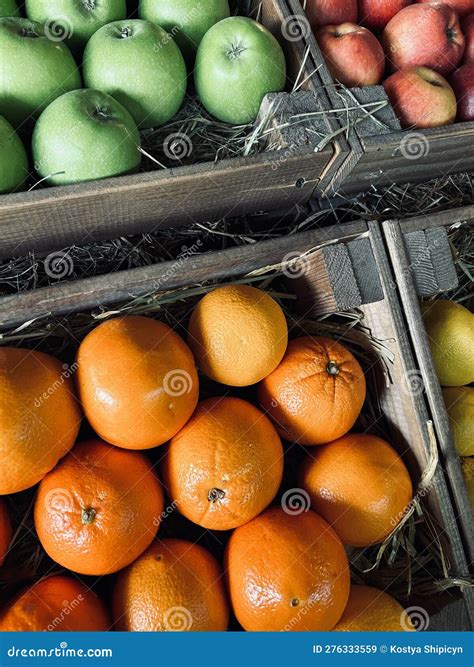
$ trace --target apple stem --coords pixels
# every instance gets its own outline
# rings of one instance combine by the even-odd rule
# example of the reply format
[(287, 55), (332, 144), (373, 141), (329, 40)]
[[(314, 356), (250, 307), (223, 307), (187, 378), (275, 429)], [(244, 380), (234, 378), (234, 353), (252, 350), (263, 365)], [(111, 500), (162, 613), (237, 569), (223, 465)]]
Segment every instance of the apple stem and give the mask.
[(449, 28), (447, 29), (447, 33), (448, 39), (452, 42), (454, 42), (457, 35), (457, 31), (453, 28)]
[(84, 4), (85, 8), (90, 11), (94, 10), (96, 8), (96, 4), (95, 0), (85, 0), (83, 4)]
[(35, 31), (33, 27), (29, 27), (27, 28), (22, 28), (21, 31), (21, 35), (25, 37), (34, 38), (38, 38), (39, 36), (37, 32)]
[(228, 57), (232, 60), (234, 60), (238, 58), (246, 49), (245, 47), (237, 45), (231, 45), (231, 49), (228, 52)]
[(132, 32), (130, 28), (128, 27), (126, 27), (121, 29), (121, 37), (125, 39), (125, 38), (129, 38), (132, 34)]

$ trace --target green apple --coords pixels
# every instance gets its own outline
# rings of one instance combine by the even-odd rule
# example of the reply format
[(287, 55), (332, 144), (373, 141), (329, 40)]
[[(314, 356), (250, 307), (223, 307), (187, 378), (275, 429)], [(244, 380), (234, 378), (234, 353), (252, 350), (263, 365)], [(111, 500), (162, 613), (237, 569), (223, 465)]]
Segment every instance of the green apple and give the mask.
[(58, 98), (47, 107), (38, 120), (33, 133), (32, 148), (35, 167), (40, 176), (53, 185), (68, 184), (135, 172), (139, 169), (141, 160), (139, 132), (133, 119), (126, 109), (116, 100), (106, 93), (89, 89), (83, 89), (67, 93)]
[(264, 27), (252, 19), (237, 16), (225, 19), (212, 27), (205, 35), (198, 49), (195, 66), (195, 81), (197, 93), (204, 107), (219, 120), (234, 124), (250, 123), (256, 119), (262, 100), (267, 93), (282, 91), (285, 85), (286, 75), (286, 63), (282, 49), (273, 35)]
[(136, 19), (111, 23), (101, 28), (92, 36), (84, 52), (83, 73), (86, 86), (109, 93), (123, 105), (131, 114), (140, 128), (149, 128), (163, 124), (175, 115), (181, 106), (186, 92), (187, 72), (182, 54), (172, 38), (166, 31), (148, 21)]
[(20, 17), (20, 12), (15, 0), (0, 0), (0, 17)]
[(172, 35), (188, 62), (193, 62), (198, 47), (206, 32), (216, 23), (230, 16), (228, 0), (140, 0), (139, 7), (139, 16), (160, 26)]
[(20, 188), (28, 176), (28, 161), (25, 149), (22, 142), (13, 128), (3, 116), (0, 116), (0, 194), (11, 192)]
[(125, 0), (25, 0), (26, 13), (29, 18), (45, 24), (45, 28), (51, 33), (53, 39), (65, 39), (72, 50), (77, 51), (83, 49), (91, 36), (101, 27), (107, 23), (125, 18), (127, 13)]
[(43, 25), (28, 19), (18, 18), (1, 18), (0, 23), (0, 52), (1, 56), (0, 77), (0, 112), (15, 126), (19, 126), (30, 118), (35, 118), (57, 97), (64, 93), (81, 87), (80, 75), (69, 49), (62, 43), (51, 41), (45, 34)]

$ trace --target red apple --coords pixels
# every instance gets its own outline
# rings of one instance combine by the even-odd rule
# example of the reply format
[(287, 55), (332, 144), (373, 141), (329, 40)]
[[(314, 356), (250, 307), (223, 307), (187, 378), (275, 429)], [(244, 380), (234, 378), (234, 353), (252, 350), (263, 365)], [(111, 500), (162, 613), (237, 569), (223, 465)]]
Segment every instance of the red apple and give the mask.
[(465, 37), (465, 49), (463, 63), (474, 62), (474, 12), (465, 17), (461, 23), (461, 27)]
[(308, 19), (314, 31), (323, 26), (334, 24), (340, 24), (346, 22), (357, 23), (357, 0), (306, 0), (303, 4)]
[(382, 32), (389, 21), (401, 10), (412, 3), (412, 0), (358, 0), (358, 10), (359, 22), (374, 32)]
[(375, 36), (367, 29), (352, 23), (344, 23), (338, 26), (332, 25), (320, 29), (316, 34), (317, 39), (330, 71), (334, 79), (349, 87), (375, 85), (381, 82), (385, 67), (385, 58), (383, 48)]
[[(473, 0), (444, 0), (445, 3), (453, 8), (461, 18), (473, 12), (474, 8), (474, 4)], [(415, 0), (418, 2), (425, 3), (431, 0)]]
[(389, 22), (384, 31), (382, 39), (388, 60), (393, 70), (401, 70), (419, 66), (427, 67), (445, 75), (453, 71), (459, 64), (463, 55), (465, 43), (456, 12), (446, 4), (436, 2), (411, 5), (402, 10)]
[(453, 73), (449, 80), (457, 99), (458, 105), (457, 119), (459, 122), (474, 121), (474, 62), (465, 64)]
[(417, 67), (397, 72), (386, 79), (383, 85), (393, 107), (403, 127), (410, 127), (425, 128), (436, 127), (453, 123), (456, 117), (457, 106), (455, 94), (446, 80), (439, 73), (424, 67)]

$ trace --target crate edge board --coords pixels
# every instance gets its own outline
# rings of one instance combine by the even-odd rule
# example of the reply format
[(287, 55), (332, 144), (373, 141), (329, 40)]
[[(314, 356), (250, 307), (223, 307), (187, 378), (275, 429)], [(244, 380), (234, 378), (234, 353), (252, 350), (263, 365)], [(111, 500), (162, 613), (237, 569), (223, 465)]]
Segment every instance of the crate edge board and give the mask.
[(437, 377), (419, 305), (419, 300), (411, 273), (408, 269), (408, 260), (403, 241), (403, 234), (399, 225), (394, 221), (383, 223), (384, 232), (391, 259), (393, 264), (400, 295), (408, 325), (408, 329), (420, 367), (425, 390), (438, 437), (438, 442), (442, 453), (451, 492), (457, 512), (456, 519), (460, 525), (464, 541), (464, 546), (469, 556), (468, 560), (472, 563), (474, 559), (474, 525), (472, 521), (472, 512), (458, 457), (456, 452), (442, 395), (439, 381)]
[[(262, 210), (273, 201), (275, 208), (303, 203), (311, 197), (319, 179), (318, 170), (332, 160), (332, 148), (316, 153), (310, 148), (288, 156), (273, 170), (274, 176), (268, 181), (273, 153), (258, 155), (256, 160), (249, 158), (237, 158), (240, 163), (231, 165), (231, 160), (215, 164), (208, 170), (200, 165), (184, 168), (185, 172), (151, 172), (144, 180), (134, 175), (64, 187), (67, 191), (56, 192), (56, 188), (35, 193), (31, 200), (22, 200), (21, 193), (2, 196), (11, 198), (3, 203), (0, 195), (0, 258), (6, 259), (30, 251), (47, 252), (79, 243), (85, 244), (130, 234), (149, 233), (155, 229), (180, 226)], [(201, 191), (200, 206), (196, 205), (195, 192)], [(227, 191), (227, 197), (222, 197), (223, 188)]]
[[(30, 319), (35, 319), (50, 314), (50, 305), (57, 314), (63, 315), (89, 308), (97, 307), (105, 299), (114, 303), (130, 297), (132, 289), (134, 296), (141, 296), (155, 289), (174, 289), (180, 287), (193, 280), (203, 280), (212, 273), (217, 278), (240, 275), (255, 268), (257, 257), (272, 264), (281, 261), (282, 255), (301, 250), (306, 252), (314, 246), (328, 242), (335, 242), (341, 234), (345, 237), (357, 237), (367, 232), (367, 225), (362, 221), (349, 223), (340, 230), (334, 227), (328, 227), (261, 242), (251, 246), (239, 246), (220, 251), (205, 253), (191, 257), (186, 266), (186, 276), (178, 277), (176, 269), (177, 261), (173, 260), (139, 268), (120, 271), (112, 274), (80, 279), (0, 298), (0, 328), (16, 326)], [(221, 260), (216, 267), (216, 257)]]
[[(470, 123), (461, 123), (450, 126), (451, 130), (446, 132), (446, 128), (434, 128), (413, 134), (408, 130), (400, 132), (365, 138), (362, 142), (363, 153), (353, 157), (350, 170), (340, 188), (338, 193), (349, 195), (367, 191), (371, 186), (386, 187), (394, 183), (422, 182), (436, 178), (441, 178), (449, 174), (468, 172), (474, 169), (474, 151), (468, 149), (474, 145), (474, 121)], [(418, 141), (421, 151), (419, 157), (413, 156), (406, 150), (401, 151), (411, 136), (424, 136)]]
[(407, 233), (439, 227), (449, 227), (458, 224), (469, 223), (474, 220), (474, 203), (460, 208), (435, 212), (413, 217), (407, 218), (403, 220), (397, 220), (387, 221), (387, 223), (398, 222), (403, 233)]

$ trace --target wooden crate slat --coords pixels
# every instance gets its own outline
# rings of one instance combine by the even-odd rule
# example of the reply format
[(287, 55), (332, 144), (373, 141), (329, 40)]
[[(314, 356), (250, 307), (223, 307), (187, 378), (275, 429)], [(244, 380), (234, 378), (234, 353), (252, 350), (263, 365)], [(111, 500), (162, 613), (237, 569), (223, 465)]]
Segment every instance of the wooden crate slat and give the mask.
[(354, 273), (361, 295), (362, 303), (367, 304), (383, 300), (384, 296), (378, 269), (373, 252), (371, 241), (367, 238), (353, 240), (347, 243), (347, 249), (351, 260)]
[(438, 292), (445, 292), (456, 288), (459, 283), (451, 247), (449, 241), (447, 231), (443, 226), (438, 228), (428, 229), (425, 232), (428, 247), (430, 251), (431, 258), (438, 287)]
[(448, 227), (455, 225), (460, 225), (467, 222), (474, 221), (474, 204), (461, 208), (433, 213), (426, 214), (399, 221), (400, 226), (404, 234), (414, 231), (425, 230), (441, 227)]
[(418, 294), (422, 296), (427, 296), (434, 294), (438, 291), (438, 284), (435, 275), (431, 254), (424, 231), (415, 231), (405, 235), (404, 239), (406, 247), (409, 263), (408, 270), (412, 271)]
[(188, 225), (212, 219), (232, 217), (259, 210), (289, 207), (303, 203), (311, 197), (319, 181), (319, 174), (333, 155), (330, 146), (319, 154), (308, 148), (283, 160), (272, 170), (273, 161), (280, 157), (274, 153), (223, 161), (216, 164), (199, 165), (75, 185), (50, 188), (31, 192), (25, 199), (23, 193), (7, 195), (8, 203), (3, 203), (0, 195), (0, 259), (24, 254), (33, 250), (43, 253), (76, 244), (85, 245), (96, 241), (141, 233), (148, 233), (161, 228)]
[[(254, 244), (250, 247), (244, 246), (189, 257), (186, 261), (186, 272), (182, 271), (180, 262), (171, 261), (114, 273), (108, 275), (82, 279), (0, 298), (0, 329), (16, 326), (26, 321), (46, 316), (54, 312), (59, 318), (71, 313), (100, 307), (103, 303), (114, 304), (158, 290), (170, 290), (180, 288), (187, 284), (204, 282), (212, 278), (219, 279), (231, 278), (251, 272), (257, 267), (277, 265), (289, 257), (295, 258), (298, 253), (306, 253), (334, 238), (334, 228), (323, 228), (300, 234)], [(350, 236), (357, 236), (366, 232), (367, 228), (363, 221), (344, 225), (344, 233)]]
[(292, 291), (297, 295), (299, 312), (304, 316), (314, 316), (333, 313), (355, 308), (362, 303), (361, 295), (357, 284), (348, 252), (344, 244), (336, 244), (321, 249), (304, 256), (290, 268), (288, 280)]

